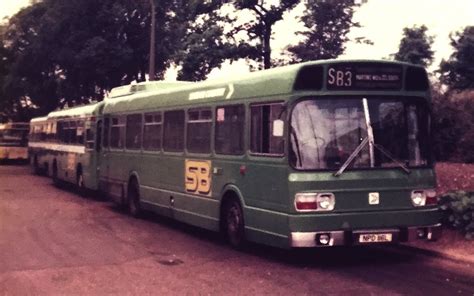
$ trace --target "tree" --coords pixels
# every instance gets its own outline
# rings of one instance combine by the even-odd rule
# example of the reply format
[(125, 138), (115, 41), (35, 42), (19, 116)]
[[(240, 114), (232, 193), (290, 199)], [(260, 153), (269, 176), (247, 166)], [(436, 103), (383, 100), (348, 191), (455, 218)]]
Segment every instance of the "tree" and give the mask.
[(239, 58), (248, 56), (247, 52), (249, 47), (241, 42), (235, 42), (231, 39), (226, 39), (224, 35), (224, 28), (231, 20), (227, 17), (221, 15), (219, 11), (223, 2), (218, 0), (204, 2), (199, 0), (192, 1), (183, 1), (175, 8), (176, 14), (173, 30), (177, 31), (180, 39), (176, 43), (181, 46), (174, 55), (174, 63), (180, 67), (178, 74), (178, 80), (197, 81), (205, 79), (212, 69), (219, 67), (225, 59), (235, 60)]
[[(361, 4), (356, 4), (354, 0), (327, 1), (315, 0), (308, 0), (306, 4), (306, 10), (308, 13), (301, 18), (304, 23), (307, 31), (297, 33), (306, 37), (305, 40), (294, 46), (289, 47), (288, 50), (292, 58), (293, 62), (299, 62), (312, 60), (327, 59), (335, 58), (345, 52), (345, 44), (349, 39), (347, 35), (352, 27), (360, 27), (359, 23), (352, 21), (354, 9)], [(359, 38), (356, 40), (360, 42), (371, 43), (363, 38)]]
[[(37, 92), (37, 99), (42, 102), (49, 103), (48, 98), (52, 93), (51, 82), (54, 78), (46, 73), (45, 66), (45, 58), (47, 52), (41, 53), (41, 49), (37, 46), (36, 41), (38, 38), (38, 28), (40, 23), (40, 19), (47, 9), (43, 4), (38, 4), (24, 9), (11, 19), (1, 38), (3, 49), (2, 63), (7, 70), (2, 80), (0, 87), (2, 91), (1, 106), (6, 117), (18, 120), (28, 120), (29, 115), (22, 118), (25, 113), (23, 109), (29, 109), (26, 102), (30, 102), (30, 94)], [(33, 49), (41, 54), (35, 56), (31, 53)]]
[[(150, 27), (151, 17), (149, 1), (109, 0), (73, 0), (69, 1), (55, 0), (44, 0), (22, 10), (10, 20), (5, 33), (0, 40), (6, 52), (8, 61), (8, 71), (0, 77), (0, 89), (5, 90), (5, 103), (13, 113), (22, 105), (39, 106), (38, 113), (45, 114), (59, 107), (88, 103), (92, 100), (101, 100), (105, 92), (116, 86), (129, 83), (134, 80), (143, 81), (148, 73)], [(224, 57), (237, 52), (223, 41), (221, 28), (213, 23), (215, 12), (222, 5), (221, 1), (193, 1), (172, 0), (170, 1), (156, 1), (156, 60), (155, 77), (159, 79), (163, 77), (166, 70), (172, 62), (182, 66), (184, 77), (196, 80), (204, 79), (212, 68), (220, 66)], [(211, 46), (210, 42), (217, 42), (217, 46)]]
[(250, 41), (258, 40), (258, 44), (254, 46), (254, 52), (259, 53), (255, 56), (258, 61), (263, 61), (263, 68), (267, 69), (272, 67), (271, 52), (271, 42), (272, 28), (274, 24), (283, 19), (283, 13), (295, 7), (300, 1), (298, 0), (280, 0), (278, 4), (266, 5), (265, 0), (234, 0), (233, 3), (238, 10), (246, 10), (252, 12), (255, 18), (256, 19), (252, 21), (236, 28), (233, 33), (237, 33), (243, 30), (247, 32)]
[(444, 93), (440, 91), (440, 87), (433, 89), (433, 119), (432, 123), (434, 151), (437, 160), (444, 161), (454, 161), (474, 163), (474, 122), (471, 120), (474, 113), (474, 90), (457, 93)]
[(39, 106), (43, 114), (66, 104), (71, 105), (90, 102), (91, 99), (102, 99), (104, 90), (120, 84), (124, 80), (128, 81), (136, 79), (146, 59), (134, 53), (134, 49), (140, 50), (140, 46), (133, 48), (129, 42), (134, 40), (133, 33), (137, 32), (142, 35), (144, 30), (133, 30), (143, 22), (144, 9), (137, 9), (137, 4), (130, 5), (128, 1), (71, 1), (45, 0), (23, 10), (11, 19), (5, 40), (9, 50), (13, 53), (12, 64), (5, 86), (8, 95), (12, 98), (30, 97), (33, 104)]
[(449, 86), (450, 89), (460, 91), (474, 88), (474, 26), (467, 26), (462, 32), (458, 32), (453, 35), (450, 35), (452, 45), (454, 49), (453, 53), (447, 61), (443, 60), (440, 65), (439, 73), (441, 74), (440, 78), (441, 82)]
[(395, 60), (400, 61), (421, 65), (425, 67), (429, 66), (432, 62), (434, 53), (431, 47), (433, 43), (433, 37), (427, 35), (427, 27), (423, 25), (421, 27), (403, 28), (403, 36), (400, 42), (399, 51), (393, 55)]

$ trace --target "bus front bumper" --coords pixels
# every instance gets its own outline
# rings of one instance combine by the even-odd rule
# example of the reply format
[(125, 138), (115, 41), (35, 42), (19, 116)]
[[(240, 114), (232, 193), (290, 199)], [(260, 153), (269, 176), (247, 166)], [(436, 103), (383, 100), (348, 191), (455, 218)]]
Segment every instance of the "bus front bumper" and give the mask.
[(359, 245), (367, 245), (377, 243), (393, 243), (413, 241), (417, 239), (432, 240), (438, 239), (441, 235), (441, 224), (434, 224), (436, 225), (422, 226), (414, 226), (398, 228), (380, 229), (369, 229), (338, 231), (302, 232), (292, 232), (290, 238), (292, 247), (323, 247), (336, 246)]

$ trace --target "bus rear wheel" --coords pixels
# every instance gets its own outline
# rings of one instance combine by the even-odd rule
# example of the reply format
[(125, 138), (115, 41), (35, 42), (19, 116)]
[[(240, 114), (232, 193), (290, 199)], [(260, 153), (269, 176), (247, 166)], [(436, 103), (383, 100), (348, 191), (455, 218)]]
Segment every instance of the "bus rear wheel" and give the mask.
[(84, 181), (84, 176), (83, 178), (82, 170), (78, 170), (76, 180), (76, 186), (78, 193), (82, 196), (86, 196), (86, 189)]
[(140, 204), (139, 187), (137, 181), (133, 180), (130, 184), (128, 188), (127, 200), (128, 210), (131, 216), (138, 218), (141, 216), (142, 212)]
[(57, 165), (55, 162), (53, 165), (52, 174), (52, 178), (54, 185), (59, 186), (60, 184), (60, 182), (58, 176), (58, 172)]
[(242, 208), (240, 204), (236, 199), (232, 198), (225, 203), (223, 217), (224, 221), (224, 233), (227, 239), (231, 246), (237, 249), (241, 249), (245, 245), (245, 241), (244, 220)]
[(41, 172), (39, 167), (38, 160), (36, 156), (34, 156), (33, 161), (33, 173), (37, 175), (40, 175)]

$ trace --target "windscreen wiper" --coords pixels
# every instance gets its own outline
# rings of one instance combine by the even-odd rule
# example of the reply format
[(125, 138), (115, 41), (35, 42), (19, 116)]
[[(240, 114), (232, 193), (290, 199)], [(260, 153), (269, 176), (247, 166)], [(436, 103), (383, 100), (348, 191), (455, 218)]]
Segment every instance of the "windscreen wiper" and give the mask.
[(387, 157), (395, 163), (404, 171), (408, 174), (412, 173), (411, 172), (410, 169), (399, 160), (392, 155), (389, 151), (385, 149), (382, 145), (374, 143), (375, 148), (376, 148), (381, 152)]
[[(369, 140), (367, 136), (352, 153), (344, 163), (334, 175), (335, 177), (340, 176), (360, 152), (369, 142)], [(374, 147), (380, 151), (383, 154), (395, 163), (404, 171), (408, 174), (412, 173), (411, 172), (410, 169), (406, 166), (399, 160), (396, 158), (387, 150), (381, 145), (373, 143), (372, 143)]]
[(367, 136), (357, 147), (351, 154), (348, 158), (342, 165), (336, 173), (333, 174), (337, 177), (340, 176), (360, 152), (369, 142), (369, 138)]
[(375, 165), (374, 148), (377, 148), (380, 152), (386, 156), (394, 162), (404, 170), (408, 174), (412, 172), (401, 162), (389, 153), (382, 145), (376, 144), (375, 145), (373, 131), (371, 123), (370, 116), (367, 99), (363, 97), (362, 102), (368, 135), (358, 146), (334, 175), (335, 177), (340, 176), (365, 146), (365, 145), (369, 144), (370, 167), (373, 168)]

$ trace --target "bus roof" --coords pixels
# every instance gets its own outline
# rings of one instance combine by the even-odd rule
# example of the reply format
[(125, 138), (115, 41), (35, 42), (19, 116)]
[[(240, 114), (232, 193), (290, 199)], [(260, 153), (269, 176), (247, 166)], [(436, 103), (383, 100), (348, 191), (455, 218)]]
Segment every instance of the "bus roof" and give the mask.
[(43, 116), (45, 117), (37, 117), (30, 120), (30, 123), (42, 122), (47, 120), (47, 116)]
[(353, 63), (375, 63), (393, 65), (406, 65), (415, 66), (407, 63), (390, 61), (370, 60), (345, 60), (333, 60), (313, 61), (265, 70), (250, 73), (236, 77), (186, 84), (181, 86), (161, 89), (139, 93), (133, 95), (120, 97), (113, 100), (108, 100), (104, 108), (104, 112), (109, 113), (146, 110), (166, 106), (174, 107), (187, 105), (191, 106), (206, 102), (215, 101), (227, 101), (245, 98), (252, 98), (267, 97), (289, 94), (294, 91), (295, 82), (300, 72), (307, 67), (319, 65), (327, 65), (350, 62)]
[(148, 82), (133, 83), (113, 88), (110, 93), (109, 98), (116, 98), (126, 96), (137, 93), (141, 92), (150, 91), (173, 88), (193, 83), (194, 82), (180, 81), (146, 81)]
[(87, 116), (94, 115), (98, 107), (101, 103), (96, 103), (88, 105), (87, 105), (56, 111), (50, 112), (47, 117), (48, 119), (51, 118), (56, 118), (77, 117), (82, 117)]
[(240, 77), (228, 79), (223, 79), (186, 84), (182, 86), (141, 93), (112, 100), (108, 100), (103, 112), (118, 112), (130, 110), (146, 110), (157, 106), (174, 105), (174, 106), (190, 104), (194, 101), (196, 104), (211, 100), (227, 99), (231, 99), (274, 95), (288, 93), (293, 86), (294, 78), (300, 66), (295, 65), (250, 73)]

